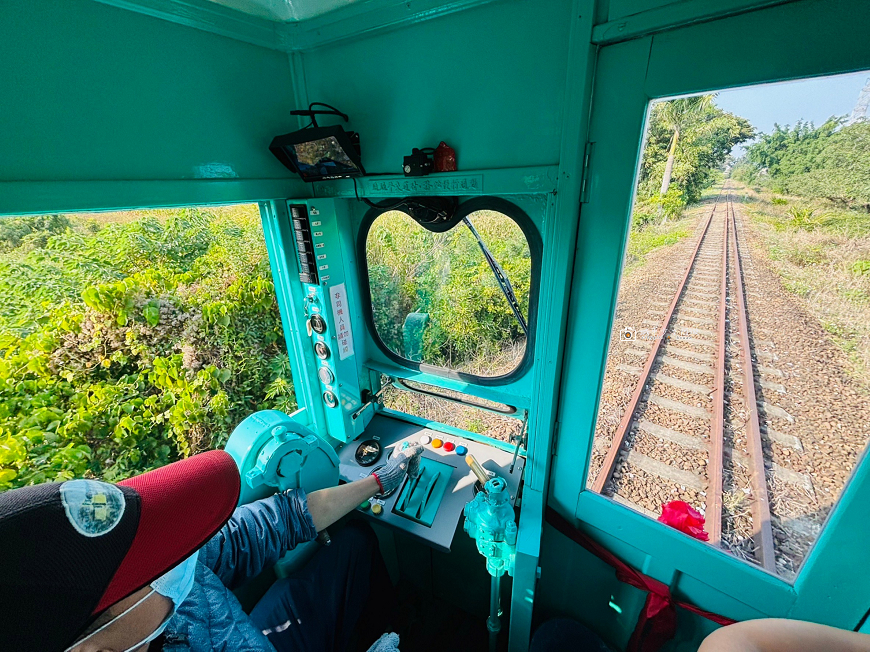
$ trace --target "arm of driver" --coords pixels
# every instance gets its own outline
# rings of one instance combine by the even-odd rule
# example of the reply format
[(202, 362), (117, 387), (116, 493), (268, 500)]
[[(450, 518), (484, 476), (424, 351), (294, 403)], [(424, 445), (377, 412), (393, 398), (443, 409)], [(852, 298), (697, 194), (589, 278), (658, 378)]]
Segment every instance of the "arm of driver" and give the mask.
[(353, 482), (308, 493), (308, 509), (314, 523), (315, 529), (320, 532), (347, 514), (356, 507), (379, 492), (379, 487), (374, 477), (370, 476)]
[(301, 543), (315, 539), (317, 533), (307, 508), (305, 492), (299, 488), (285, 493), (281, 493), (238, 507), (226, 525), (200, 549), (199, 561), (214, 572), (227, 587), (234, 588), (275, 564), (286, 551)]
[(783, 619), (756, 619), (737, 623), (717, 630), (707, 637), (699, 648), (699, 652), (793, 652), (797, 650), (804, 652), (870, 652), (870, 635), (862, 634), (808, 622)]

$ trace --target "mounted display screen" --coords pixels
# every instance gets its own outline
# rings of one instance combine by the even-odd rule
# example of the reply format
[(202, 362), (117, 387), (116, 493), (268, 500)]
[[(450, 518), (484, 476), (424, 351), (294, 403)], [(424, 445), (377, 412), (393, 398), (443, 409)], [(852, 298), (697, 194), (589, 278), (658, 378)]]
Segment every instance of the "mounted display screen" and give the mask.
[(511, 217), (497, 211), (481, 210), (472, 213), (447, 232), (437, 233), (426, 230), (402, 211), (383, 212), (373, 220), (366, 238), (366, 254), (373, 323), (381, 343), (391, 353), (406, 361), (431, 365), (480, 377), (501, 377), (515, 371), (524, 359), (533, 265), (529, 244), (523, 230)]
[(358, 149), (359, 139), (357, 134), (345, 131), (339, 127), (312, 127), (274, 138), (270, 146), (270, 151), (287, 167), (298, 174), (306, 182), (362, 176), (365, 172), (361, 163)]

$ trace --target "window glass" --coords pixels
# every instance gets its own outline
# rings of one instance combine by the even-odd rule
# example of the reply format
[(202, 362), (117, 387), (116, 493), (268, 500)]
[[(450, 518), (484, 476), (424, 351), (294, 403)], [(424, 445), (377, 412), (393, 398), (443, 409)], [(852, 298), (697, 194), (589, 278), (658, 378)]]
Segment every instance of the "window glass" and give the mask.
[[(398, 381), (394, 383), (390, 378), (382, 378), (382, 383), (388, 386), (382, 396), (383, 405), (387, 408), (507, 442), (514, 442), (522, 434), (524, 422), (519, 413), (514, 418), (489, 411), (494, 409), (506, 413), (513, 407), (449, 390), (411, 381)], [(476, 404), (490, 408), (486, 410), (473, 406)]]
[(266, 407), (292, 412), (296, 406), (288, 360), (257, 205), (0, 218), (0, 490), (42, 482), (80, 477), (103, 478), (115, 481), (225, 443), (234, 426), (252, 411)]
[(870, 435), (870, 182), (870, 81), (865, 73), (781, 84), (749, 87), (700, 96), (656, 101), (650, 107), (588, 478), (588, 487), (791, 581), (795, 577), (859, 460)]
[[(485, 377), (503, 376), (517, 368), (525, 355), (526, 339), (524, 325), (528, 320), (532, 262), (528, 243), (521, 229), (510, 217), (496, 211), (477, 211), (467, 217), (480, 239), (480, 243), (471, 228), (462, 222), (445, 233), (429, 232), (402, 211), (389, 211), (375, 218), (367, 235), (366, 250), (373, 319), (378, 336), (389, 351), (401, 358)], [(507, 280), (503, 288), (483, 252), (481, 241)], [(512, 291), (523, 322), (518, 319), (507, 296)]]

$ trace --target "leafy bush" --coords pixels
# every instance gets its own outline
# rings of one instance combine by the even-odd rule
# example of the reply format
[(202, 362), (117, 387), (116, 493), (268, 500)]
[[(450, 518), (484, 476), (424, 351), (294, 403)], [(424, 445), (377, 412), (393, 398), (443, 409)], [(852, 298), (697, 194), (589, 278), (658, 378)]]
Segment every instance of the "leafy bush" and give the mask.
[(646, 226), (655, 222), (657, 217), (656, 214), (645, 205), (636, 207), (632, 214), (632, 228), (636, 230), (642, 229)]
[(7, 218), (0, 221), (0, 251), (16, 248), (26, 242), (33, 246), (43, 246), (50, 235), (65, 232), (71, 225), (69, 219), (61, 215), (40, 215), (15, 218)]
[[(233, 426), (251, 411), (262, 408), (295, 409), (295, 399), (269, 267), (256, 206), (206, 210), (188, 209), (167, 216), (150, 214), (126, 224), (99, 225), (67, 217), (63, 231), (58, 231), (54, 219), (21, 238), (0, 260), (0, 489), (83, 476), (118, 480), (225, 442)], [(28, 247), (24, 240), (35, 233), (45, 237), (41, 247)]]
[[(374, 319), (378, 334), (390, 350), (400, 355), (406, 355), (403, 339), (403, 326), (408, 315), (416, 312), (429, 314), (428, 325), (423, 332), (422, 362), (457, 369), (481, 368), (485, 376), (511, 371), (518, 361), (512, 357), (504, 362), (506, 369), (495, 369), (493, 363), (503, 351), (524, 342), (525, 336), (469, 229), (460, 224), (446, 233), (431, 233), (403, 213), (392, 210), (378, 217), (369, 232), (366, 249)], [(522, 229), (508, 217), (491, 211), (478, 211), (470, 216), (482, 238), (509, 278), (524, 314), (528, 316), (531, 281), (531, 254)]]
[(787, 205), (788, 203), (789, 202), (785, 199), (780, 197), (772, 197), (770, 202), (774, 205)]
[(813, 209), (805, 207), (791, 206), (786, 212), (790, 219), (788, 225), (795, 229), (812, 230), (818, 225), (818, 221), (814, 217), (814, 213)]

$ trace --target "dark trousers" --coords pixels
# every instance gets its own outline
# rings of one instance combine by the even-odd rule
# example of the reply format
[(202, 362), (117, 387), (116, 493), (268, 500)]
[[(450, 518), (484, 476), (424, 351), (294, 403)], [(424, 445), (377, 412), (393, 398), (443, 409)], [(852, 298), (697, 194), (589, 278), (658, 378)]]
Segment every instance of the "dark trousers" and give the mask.
[(351, 521), (333, 536), (331, 544), (320, 549), (304, 567), (290, 577), (277, 580), (253, 609), (250, 616), (254, 624), (261, 629), (278, 652), (344, 652), (358, 646), (364, 651), (385, 631), (387, 624), (381, 615), (390, 612), (395, 600), (384, 563), (379, 551), (376, 537), (370, 526), (360, 521)]

